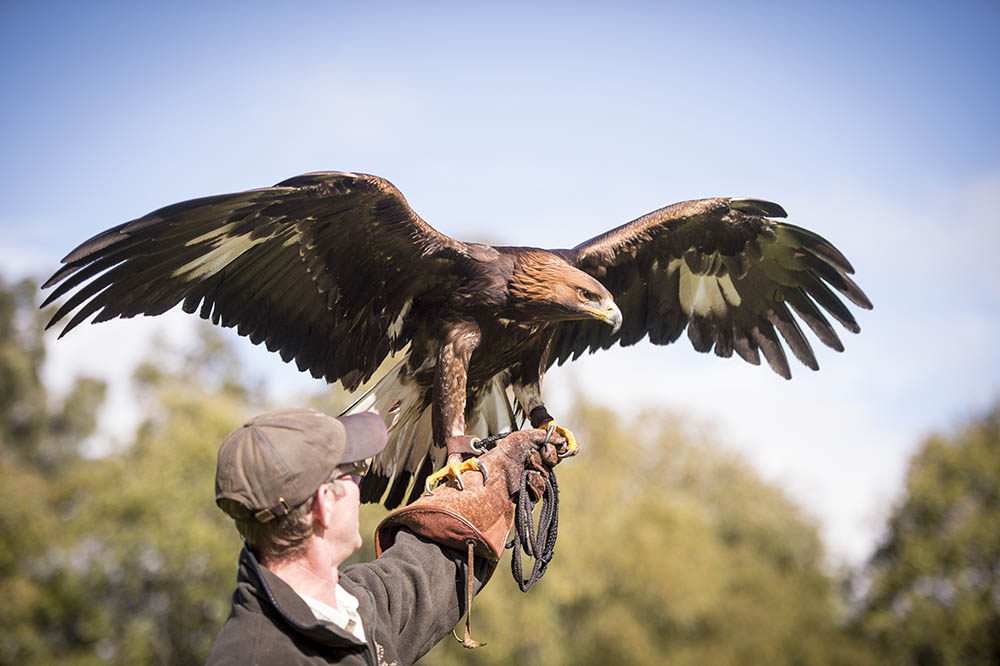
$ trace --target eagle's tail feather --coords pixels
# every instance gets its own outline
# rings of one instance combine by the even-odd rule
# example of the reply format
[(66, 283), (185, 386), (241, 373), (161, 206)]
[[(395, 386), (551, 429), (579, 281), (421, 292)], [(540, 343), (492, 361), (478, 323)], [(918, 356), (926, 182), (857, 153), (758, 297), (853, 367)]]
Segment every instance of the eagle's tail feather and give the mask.
[[(389, 432), (387, 446), (376, 458), (361, 483), (361, 501), (368, 503), (382, 501), (387, 508), (394, 508), (405, 500), (409, 504), (422, 494), (427, 476), (444, 465), (447, 455), (445, 448), (433, 446), (429, 390), (418, 385), (407, 366), (408, 357), (404, 357), (343, 414), (351, 414), (376, 409), (384, 419)], [(467, 434), (483, 437), (519, 428), (523, 418), (515, 410), (515, 402), (509, 388), (509, 382), (504, 375), (496, 375), (486, 388), (469, 398), (472, 402), (466, 429)]]
[(409, 488), (412, 475), (409, 471), (403, 470), (395, 478), (392, 482), (391, 486), (384, 500), (384, 506), (388, 509), (393, 509), (399, 506), (406, 494), (407, 489)]
[(438, 466), (434, 465), (430, 458), (427, 458), (417, 474), (409, 495), (406, 500), (406, 504), (410, 504), (421, 496), (424, 492), (427, 478), (433, 473)]
[(504, 374), (497, 374), (479, 397), (478, 404), (467, 420), (466, 427), (466, 434), (472, 435), (483, 438), (503, 432), (508, 432), (518, 429), (523, 422), (523, 418), (519, 419), (515, 410), (516, 403), (509, 381)]
[(375, 410), (382, 416), (388, 430), (388, 439), (385, 449), (376, 458), (361, 483), (361, 502), (380, 502), (388, 489), (389, 493), (384, 503), (390, 509), (398, 505), (406, 495), (407, 486), (427, 458), (433, 459), (436, 464), (443, 465), (446, 455), (445, 450), (437, 451), (432, 445), (431, 415), (428, 392), (415, 381), (407, 364), (409, 357), (407, 353), (348, 409), (343, 415)]

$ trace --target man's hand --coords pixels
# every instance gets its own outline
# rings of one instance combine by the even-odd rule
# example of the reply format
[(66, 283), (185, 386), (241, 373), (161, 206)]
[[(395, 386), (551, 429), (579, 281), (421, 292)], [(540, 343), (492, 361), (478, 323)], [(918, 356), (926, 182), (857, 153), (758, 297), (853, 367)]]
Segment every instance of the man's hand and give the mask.
[(560, 454), (567, 450), (567, 440), (554, 429), (527, 429), (513, 432), (500, 440), (494, 449), (480, 457), (480, 466), (486, 468), (489, 474), (500, 473), (507, 481), (509, 494), (513, 495), (520, 491), (520, 478), (523, 470), (528, 470), (529, 474), (527, 483), (533, 499), (537, 500), (544, 492), (549, 472), (560, 460)]
[[(479, 466), (488, 472), (467, 471), (462, 474), (464, 490), (451, 483), (439, 486), (430, 494), (405, 507), (390, 513), (376, 531), (376, 549), (379, 553), (393, 542), (395, 529), (404, 526), (425, 537), (459, 551), (464, 551), (467, 538), (479, 545), (477, 552), (496, 561), (502, 554), (514, 514), (513, 497), (520, 492), (522, 473), (529, 470), (528, 485), (534, 499), (543, 496), (549, 472), (560, 460), (559, 455), (566, 447), (566, 439), (542, 429), (527, 429), (513, 432), (499, 441), (494, 448), (478, 457)], [(461, 516), (463, 520), (456, 522), (448, 516)]]

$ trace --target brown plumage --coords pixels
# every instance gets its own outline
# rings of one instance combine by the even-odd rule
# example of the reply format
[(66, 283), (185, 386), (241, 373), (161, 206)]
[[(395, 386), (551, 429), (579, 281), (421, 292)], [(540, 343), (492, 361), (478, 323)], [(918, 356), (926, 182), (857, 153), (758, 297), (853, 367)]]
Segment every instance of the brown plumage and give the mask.
[(536, 425), (549, 419), (540, 395), (543, 375), (552, 364), (616, 344), (631, 345), (647, 336), (655, 345), (675, 341), (686, 328), (695, 350), (760, 362), (759, 351), (778, 374), (791, 377), (780, 336), (798, 359), (813, 370), (819, 366), (793, 312), (829, 347), (844, 349), (818, 305), (854, 333), (859, 326), (833, 289), (865, 309), (872, 305), (848, 276), (854, 269), (831, 244), (809, 231), (768, 218), (785, 216), (779, 205), (756, 200), (719, 198), (685, 202), (660, 209), (569, 250), (490, 246), (456, 241), (432, 229), (411, 210), (398, 190), (382, 178), (361, 174), (330, 172), (301, 175), (273, 187), (177, 203), (99, 234), (70, 253), (45, 287), (55, 287), (45, 304), (69, 294), (49, 324), (70, 317), (63, 334), (94, 314), (93, 321), (163, 312), (177, 305), (261, 343), (315, 376), (355, 389), (392, 353), (400, 360), (354, 408), (377, 407), (391, 426), (390, 443), (364, 480), (364, 499), (393, 505), (418, 491), (427, 472), (443, 463), (447, 447), (462, 433), (484, 434), (518, 426), (526, 414)]

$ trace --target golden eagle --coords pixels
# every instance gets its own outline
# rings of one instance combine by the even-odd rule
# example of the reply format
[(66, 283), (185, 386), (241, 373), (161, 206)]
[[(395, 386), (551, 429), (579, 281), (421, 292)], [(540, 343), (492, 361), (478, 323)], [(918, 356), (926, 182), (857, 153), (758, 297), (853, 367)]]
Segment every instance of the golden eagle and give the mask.
[(51, 318), (49, 326), (71, 315), (62, 335), (96, 313), (93, 322), (163, 313), (177, 304), (276, 352), (303, 370), (353, 391), (370, 379), (389, 354), (401, 359), (361, 400), (355, 409), (378, 408), (390, 427), (390, 442), (364, 479), (363, 499), (393, 506), (418, 495), (432, 469), (460, 460), (467, 433), (484, 435), (520, 425), (526, 415), (535, 427), (552, 421), (541, 398), (542, 376), (551, 365), (617, 344), (632, 345), (647, 336), (656, 345), (672, 343), (686, 330), (695, 349), (759, 364), (761, 351), (773, 370), (788, 379), (791, 371), (778, 333), (801, 363), (815, 370), (818, 362), (792, 311), (827, 345), (839, 351), (844, 347), (817, 304), (853, 333), (860, 327), (833, 289), (863, 309), (872, 304), (849, 276), (854, 268), (826, 239), (799, 227), (769, 219), (787, 215), (778, 204), (752, 199), (714, 198), (677, 203), (650, 213), (570, 249), (549, 250), (464, 243), (441, 234), (419, 218), (393, 184), (373, 175), (322, 171), (298, 176), (271, 187), (192, 200), (168, 206), (99, 234), (72, 251), (44, 287), (55, 287), (43, 306), (76, 289)]

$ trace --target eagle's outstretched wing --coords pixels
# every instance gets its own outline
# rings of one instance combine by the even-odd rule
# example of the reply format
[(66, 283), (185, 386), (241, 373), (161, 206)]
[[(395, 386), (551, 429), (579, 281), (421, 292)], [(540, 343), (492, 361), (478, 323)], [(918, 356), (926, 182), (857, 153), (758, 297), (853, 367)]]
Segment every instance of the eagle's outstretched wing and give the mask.
[(294, 358), (300, 369), (352, 389), (369, 378), (389, 352), (401, 349), (413, 337), (421, 311), (443, 301), (461, 278), (460, 264), (468, 254), (469, 247), (434, 230), (414, 213), (398, 190), (386, 180), (366, 174), (321, 172), (296, 176), (273, 187), (197, 199), (168, 206), (97, 235), (70, 253), (44, 287), (55, 287), (45, 305), (78, 288), (54, 314), (50, 326), (71, 315), (63, 334), (96, 313), (94, 323), (120, 317), (160, 314), (182, 302), (184, 310), (226, 326), (280, 354), (286, 362)]
[(792, 376), (778, 332), (800, 362), (815, 370), (819, 368), (812, 349), (791, 311), (795, 312), (827, 346), (842, 352), (843, 345), (817, 303), (852, 333), (861, 330), (850, 312), (830, 286), (860, 307), (871, 309), (871, 302), (848, 276), (855, 271), (845, 257), (824, 238), (796, 226), (767, 218), (787, 216), (779, 205), (761, 200), (717, 198), (678, 203), (653, 212), (588, 241), (571, 250), (556, 250), (569, 262), (598, 278), (612, 293), (625, 321), (617, 334), (595, 320), (558, 323), (549, 358), (549, 364), (579, 357), (584, 351), (634, 344), (646, 336), (655, 344), (668, 344), (676, 340), (686, 327), (694, 349), (728, 358), (734, 352), (750, 363), (759, 364), (759, 349), (774, 371), (786, 378)]

